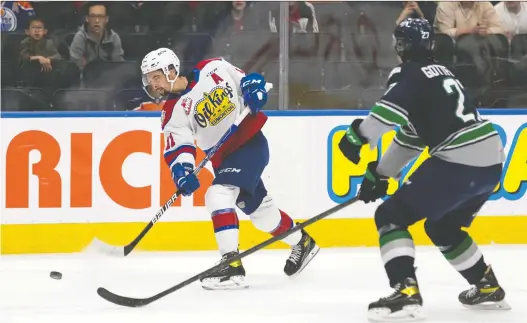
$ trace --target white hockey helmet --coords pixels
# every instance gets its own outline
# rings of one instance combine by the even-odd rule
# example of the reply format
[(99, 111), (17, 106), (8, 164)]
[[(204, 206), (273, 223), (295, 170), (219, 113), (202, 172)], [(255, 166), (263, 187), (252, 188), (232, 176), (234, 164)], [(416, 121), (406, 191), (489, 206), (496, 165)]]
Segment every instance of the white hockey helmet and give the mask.
[[(180, 73), (180, 61), (176, 54), (172, 50), (168, 48), (160, 48), (150, 52), (146, 55), (142, 61), (141, 66), (142, 78), (142, 82), (146, 92), (151, 96), (152, 96), (148, 88), (149, 84), (147, 77), (148, 73), (158, 70), (162, 70), (165, 75), (167, 80), (170, 84), (172, 90), (173, 85)], [(176, 77), (174, 79), (170, 79), (170, 69), (174, 69), (176, 73)]]

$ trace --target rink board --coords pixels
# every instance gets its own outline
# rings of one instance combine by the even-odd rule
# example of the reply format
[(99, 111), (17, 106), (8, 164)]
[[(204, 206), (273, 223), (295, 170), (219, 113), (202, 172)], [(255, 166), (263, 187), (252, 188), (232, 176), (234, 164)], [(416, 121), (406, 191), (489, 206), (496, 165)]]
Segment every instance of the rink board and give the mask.
[[(95, 237), (112, 244), (122, 245), (131, 241), (172, 194), (174, 187), (162, 156), (163, 141), (158, 112), (85, 112), (51, 113), (2, 113), (1, 125), (2, 165), (0, 174), (2, 179), (1, 247), (4, 254), (62, 252), (78, 252)], [(363, 161), (358, 167), (346, 161), (337, 148), (338, 141), (353, 118), (366, 115), (367, 111), (272, 111), (264, 130), (270, 144), (271, 160), (263, 176), (266, 185), (279, 207), (299, 221), (316, 215), (356, 195), (366, 164), (383, 154), (396, 132), (387, 133), (380, 141), (377, 148), (371, 151), (366, 148), (362, 151)], [(483, 114), (495, 124), (505, 145), (506, 162), (503, 178), (493, 197), (481, 211), (470, 231), (479, 243), (527, 244), (527, 110), (481, 110)], [(199, 174), (202, 186), (192, 197), (179, 199), (165, 214), (139, 246), (140, 250), (211, 250), (216, 248), (210, 217), (204, 205), (204, 195), (213, 178), (210, 166)], [(380, 202), (367, 204), (358, 203), (308, 228), (322, 247), (372, 246), (377, 244), (377, 235), (372, 217)], [(269, 235), (256, 231), (244, 213), (238, 212), (241, 222), (240, 246), (244, 249), (264, 240)], [(430, 244), (419, 223), (412, 231), (417, 244)], [(405, 169), (402, 182), (428, 157), (425, 153)], [(390, 183), (389, 194), (393, 194), (400, 184), (394, 181)], [(271, 248), (284, 248), (283, 243), (277, 243)], [(199, 151), (198, 161), (204, 154)]]

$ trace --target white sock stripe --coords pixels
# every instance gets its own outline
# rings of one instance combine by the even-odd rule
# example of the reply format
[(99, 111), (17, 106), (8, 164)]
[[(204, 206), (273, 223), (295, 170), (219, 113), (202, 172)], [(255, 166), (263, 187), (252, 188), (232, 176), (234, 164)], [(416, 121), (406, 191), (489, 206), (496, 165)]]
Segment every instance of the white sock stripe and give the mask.
[(394, 259), (398, 257), (404, 256), (408, 256), (414, 258), (415, 258), (415, 249), (410, 247), (399, 247), (401, 248), (396, 248), (391, 250), (384, 254), (382, 254), (382, 259), (384, 264), (385, 264)]
[(478, 246), (472, 241), (472, 242), (468, 248), (462, 253), (455, 258), (454, 259), (450, 259), (449, 262), (454, 266), (456, 266), (466, 261), (471, 258), (474, 254), (476, 254), (478, 250)]
[(411, 248), (415, 249), (415, 247), (414, 243), (412, 239), (408, 239), (404, 238), (406, 239), (399, 239), (393, 240), (381, 247), (381, 254), (386, 254), (390, 252), (392, 250), (399, 248)]
[(456, 265), (452, 264), (454, 268), (458, 271), (463, 271), (468, 269), (474, 266), (481, 258), (483, 256), (481, 252), (478, 247), (476, 252), (469, 258), (461, 263), (457, 264)]

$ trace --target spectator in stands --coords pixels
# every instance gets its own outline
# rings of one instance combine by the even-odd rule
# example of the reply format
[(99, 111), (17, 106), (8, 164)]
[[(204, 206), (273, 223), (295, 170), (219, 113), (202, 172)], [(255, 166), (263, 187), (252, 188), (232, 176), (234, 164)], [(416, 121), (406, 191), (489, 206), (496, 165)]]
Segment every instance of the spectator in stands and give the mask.
[(230, 61), (234, 61), (237, 64), (243, 65), (258, 49), (264, 46), (268, 39), (261, 39), (257, 36), (241, 36), (240, 33), (253, 32), (262, 30), (259, 18), (261, 11), (254, 8), (245, 1), (232, 1), (228, 2), (224, 2), (223, 12), (217, 16), (220, 21), (216, 30), (210, 32), (215, 41), (212, 51), (214, 56), (221, 56)]
[(26, 35), (29, 36), (21, 42), (20, 49), (21, 47), (20, 57), (22, 65), (29, 62), (36, 61), (40, 64), (42, 72), (51, 72), (53, 65), (53, 63), (62, 59), (53, 41), (46, 37), (48, 31), (45, 26), (44, 22), (39, 18), (33, 17), (30, 21), (28, 29), (26, 29)]
[(72, 61), (76, 63), (79, 68), (82, 69), (91, 62), (99, 60), (108, 61), (124, 61), (124, 53), (119, 35), (115, 32), (107, 27), (109, 17), (106, 5), (95, 2), (87, 5), (87, 9), (88, 13), (84, 24), (74, 37), (70, 46), (70, 54)]
[(434, 2), (430, 1), (425, 2), (423, 1), (418, 2), (416, 1), (402, 1), (403, 9), (400, 14), (396, 21), (396, 26), (402, 21), (407, 18), (424, 18), (428, 20), (432, 23), (434, 19), (437, 6)]
[(437, 9), (435, 26), (440, 33), (444, 33), (456, 39), (456, 47), (457, 69), (461, 79), (467, 87), (478, 89), (471, 94), (476, 96), (482, 93), (494, 83), (501, 73), (499, 62), (493, 58), (502, 53), (504, 45), (497, 34), (504, 34), (500, 19), (493, 6), (489, 1), (480, 2), (460, 1), (458, 2), (440, 2)]
[[(289, 20), (291, 27), (293, 33), (304, 33), (309, 32), (318, 33), (319, 31), (314, 6), (310, 3), (306, 1), (289, 1)], [(279, 17), (279, 12), (274, 12), (269, 11), (269, 24), (271, 32), (277, 32), (278, 30), (277, 17)]]
[(257, 17), (252, 10), (253, 9), (248, 6), (246, 1), (233, 1), (228, 3), (228, 9), (226, 17), (220, 22), (219, 30), (218, 34), (242, 32), (249, 30), (259, 30), (258, 21)]
[(24, 30), (23, 29), (30, 24), (29, 23), (31, 17), (35, 16), (35, 12), (30, 2), (26, 1), (1, 1), (1, 16), (2, 20), (1, 27), (2, 32), (7, 32)]
[(425, 18), (423, 13), (421, 9), (416, 1), (404, 1), (402, 3), (403, 5), (403, 9), (398, 18), (396, 21), (396, 25), (399, 25), (399, 23), (407, 18)]
[(496, 11), (501, 20), (504, 31), (504, 33), (510, 41), (514, 35), (519, 34), (523, 34), (527, 33), (527, 2), (511, 1), (502, 1), (495, 6)]
[(461, 1), (449, 2), (445, 1), (439, 3), (437, 10), (435, 21), (435, 28), (440, 32), (455, 38), (465, 34), (477, 34), (483, 36), (490, 34), (502, 34), (503, 30), (500, 19), (491, 3), (488, 1), (477, 2), (467, 1)]

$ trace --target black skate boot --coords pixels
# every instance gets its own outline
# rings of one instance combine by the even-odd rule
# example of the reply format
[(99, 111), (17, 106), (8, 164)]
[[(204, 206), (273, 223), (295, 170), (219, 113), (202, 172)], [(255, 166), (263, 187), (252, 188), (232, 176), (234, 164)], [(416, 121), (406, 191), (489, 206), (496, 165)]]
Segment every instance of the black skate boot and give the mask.
[(291, 253), (285, 265), (284, 270), (285, 274), (289, 276), (293, 276), (301, 272), (304, 268), (315, 256), (321, 248), (317, 246), (315, 241), (306, 231), (302, 230), (302, 237), (300, 241), (297, 245), (293, 246)]
[[(205, 277), (201, 277), (200, 280), (204, 289), (211, 290), (221, 290), (238, 289), (247, 288), (248, 286), (245, 282), (245, 271), (243, 266), (241, 260), (236, 260), (229, 265)], [(235, 256), (239, 254), (236, 250), (235, 252), (230, 252), (222, 256), (222, 261)]]
[(424, 317), (421, 312), (423, 301), (416, 281), (412, 278), (407, 278), (394, 286), (395, 290), (389, 297), (382, 298), (377, 301), (370, 304), (368, 308), (368, 316), (369, 320), (377, 322), (404, 321), (413, 321), (423, 319)]
[(499, 285), (491, 266), (488, 266), (483, 278), (475, 285), (470, 289), (459, 294), (459, 300), (465, 307), (473, 309), (502, 310), (507, 310), (511, 308), (504, 299), (505, 297), (505, 292), (501, 286)]

